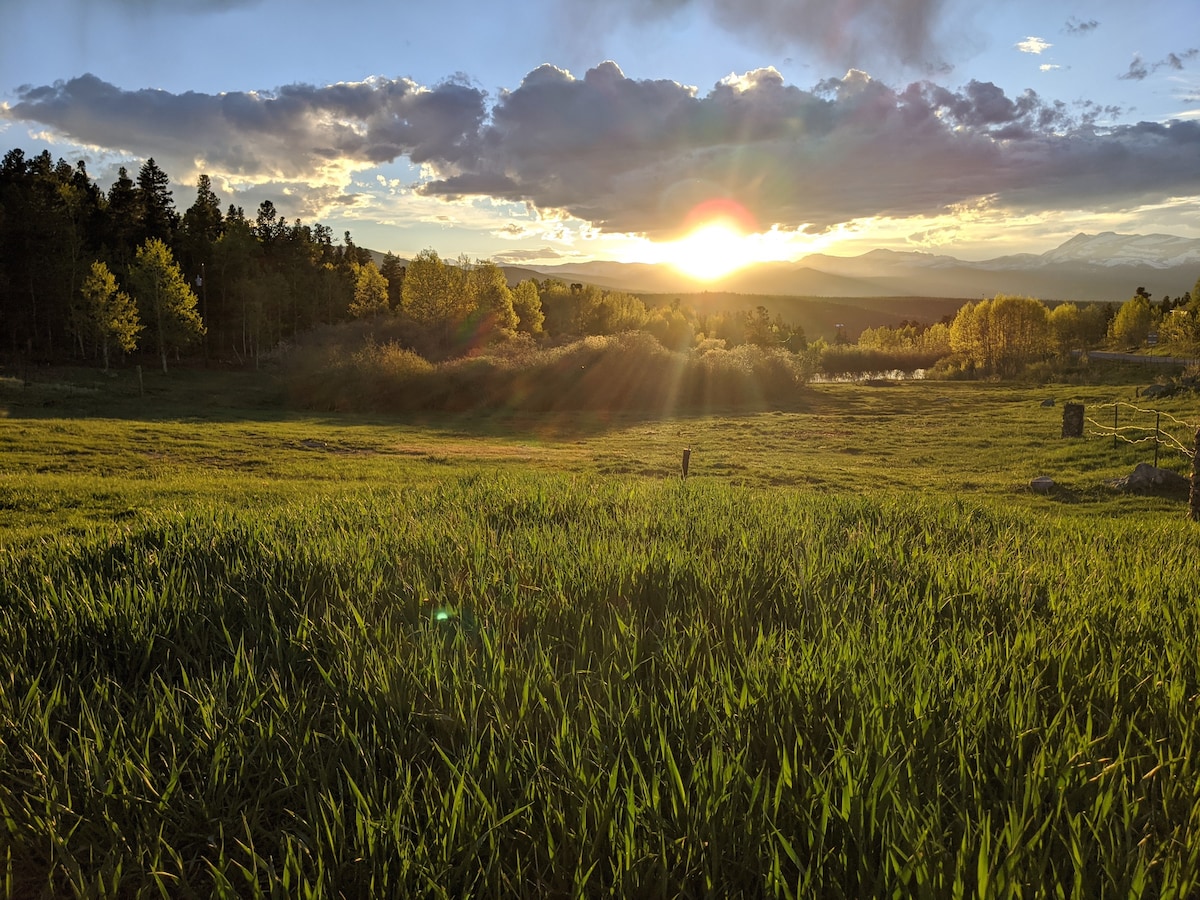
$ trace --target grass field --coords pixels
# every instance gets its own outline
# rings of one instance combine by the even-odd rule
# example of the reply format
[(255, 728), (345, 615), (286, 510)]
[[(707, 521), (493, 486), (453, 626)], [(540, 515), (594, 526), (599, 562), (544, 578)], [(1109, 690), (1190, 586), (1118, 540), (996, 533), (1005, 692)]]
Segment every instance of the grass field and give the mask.
[[(785, 409), (653, 419), (618, 415), (536, 418), (509, 413), (422, 422), (318, 417), (280, 412), (256, 380), (184, 374), (146, 384), (68, 372), (57, 380), (0, 381), (0, 879), (6, 896), (133, 896), (1190, 897), (1200, 890), (1200, 763), (1197, 529), (1178, 500), (1116, 496), (1104, 485), (1154, 453), (1100, 436), (1061, 440), (1061, 403), (1133, 400), (1133, 387), (1025, 387), (939, 383), (812, 386)], [(1031, 492), (1028, 479), (1045, 473), (1060, 485), (1048, 496)], [(1158, 404), (1183, 421), (1198, 418), (1186, 402)], [(691, 478), (678, 478), (682, 448), (692, 448)], [(1162, 461), (1183, 472), (1191, 462), (1176, 452)]]

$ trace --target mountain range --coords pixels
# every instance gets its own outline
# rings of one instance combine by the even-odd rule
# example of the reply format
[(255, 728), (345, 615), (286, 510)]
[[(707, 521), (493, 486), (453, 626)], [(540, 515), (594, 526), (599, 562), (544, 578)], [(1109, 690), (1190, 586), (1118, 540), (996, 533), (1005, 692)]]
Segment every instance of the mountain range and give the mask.
[(703, 291), (763, 295), (855, 298), (878, 297), (938, 297), (971, 299), (1006, 294), (1033, 296), (1046, 301), (1095, 301), (1124, 302), (1143, 286), (1156, 301), (1164, 295), (1176, 297), (1192, 289), (1200, 275), (1200, 240), (1162, 234), (1126, 235), (1108, 232), (1092, 235), (1081, 233), (1046, 253), (1009, 255), (981, 261), (964, 261), (948, 255), (876, 249), (853, 258), (816, 254), (791, 262), (765, 263), (747, 267), (716, 281), (704, 282), (691, 279), (666, 264), (635, 264), (600, 261), (549, 266), (504, 267), (514, 282), (532, 274), (638, 293), (694, 293)]

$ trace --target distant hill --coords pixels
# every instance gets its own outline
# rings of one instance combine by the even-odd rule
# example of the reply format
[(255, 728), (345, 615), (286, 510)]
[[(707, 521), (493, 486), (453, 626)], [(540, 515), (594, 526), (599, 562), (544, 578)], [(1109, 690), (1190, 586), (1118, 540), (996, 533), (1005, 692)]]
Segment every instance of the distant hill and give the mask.
[[(701, 313), (749, 309), (761, 305), (790, 322), (801, 325), (809, 336), (832, 338), (840, 329), (853, 340), (863, 329), (910, 320), (932, 323), (953, 315), (964, 302), (1002, 294), (1028, 295), (1047, 301), (1087, 301), (1124, 302), (1143, 286), (1156, 301), (1166, 294), (1176, 298), (1192, 288), (1200, 274), (1200, 240), (1160, 234), (1124, 235), (1107, 232), (1095, 235), (1079, 234), (1046, 253), (1009, 255), (982, 261), (964, 261), (945, 254), (876, 250), (849, 258), (814, 253), (796, 262), (767, 263), (748, 267), (712, 283), (690, 279), (669, 265), (599, 261), (558, 265), (502, 266), (510, 285), (528, 279), (554, 278), (638, 294), (650, 305), (665, 305), (676, 299)], [(372, 252), (379, 262), (384, 254)]]
[(743, 269), (708, 284), (688, 278), (669, 266), (598, 261), (554, 266), (531, 266), (542, 278), (547, 276), (640, 293), (691, 293), (701, 291), (807, 297), (919, 297), (978, 298), (1003, 293), (1027, 295), (1049, 301), (1064, 300), (1124, 302), (1143, 286), (1156, 300), (1166, 293), (1176, 297), (1191, 289), (1200, 273), (1200, 240), (1164, 235), (1122, 235), (1109, 232), (1096, 235), (1080, 234), (1044, 254), (1019, 254), (982, 261), (964, 261), (948, 255), (878, 250), (850, 258), (815, 254), (792, 263), (767, 263)]

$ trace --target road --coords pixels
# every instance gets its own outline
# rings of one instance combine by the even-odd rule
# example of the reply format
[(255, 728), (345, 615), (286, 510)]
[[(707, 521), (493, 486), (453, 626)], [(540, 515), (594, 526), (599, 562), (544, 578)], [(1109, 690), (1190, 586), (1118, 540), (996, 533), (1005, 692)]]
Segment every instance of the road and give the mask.
[[(1125, 353), (1087, 351), (1088, 359), (1134, 362), (1150, 365), (1161, 365), (1186, 366), (1199, 364), (1200, 360), (1193, 358), (1164, 357)], [(1077, 354), (1083, 351), (1076, 351)]]

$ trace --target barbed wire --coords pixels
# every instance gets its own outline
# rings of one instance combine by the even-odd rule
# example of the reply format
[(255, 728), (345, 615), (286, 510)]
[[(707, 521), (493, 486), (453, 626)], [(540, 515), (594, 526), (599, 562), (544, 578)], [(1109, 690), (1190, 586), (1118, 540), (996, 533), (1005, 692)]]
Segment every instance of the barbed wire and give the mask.
[[(1100, 430), (1088, 433), (1093, 436), (1110, 437), (1133, 445), (1147, 443), (1161, 444), (1180, 452), (1189, 458), (1194, 459), (1196, 455), (1194, 447), (1185, 444), (1169, 432), (1157, 425), (1153, 428), (1148, 426), (1136, 425), (1112, 426), (1103, 424), (1090, 417), (1086, 417), (1085, 421)], [(1111, 409), (1118, 410), (1122, 407), (1141, 414), (1154, 415), (1157, 423), (1162, 417), (1180, 427), (1189, 429), (1194, 434), (1200, 427), (1193, 423), (1186, 422), (1160, 410), (1142, 408), (1124, 401), (1117, 401), (1112, 403), (1098, 405), (1097, 409)], [(1139, 434), (1148, 431), (1154, 432), (1143, 437), (1132, 438), (1126, 435), (1132, 433)]]

